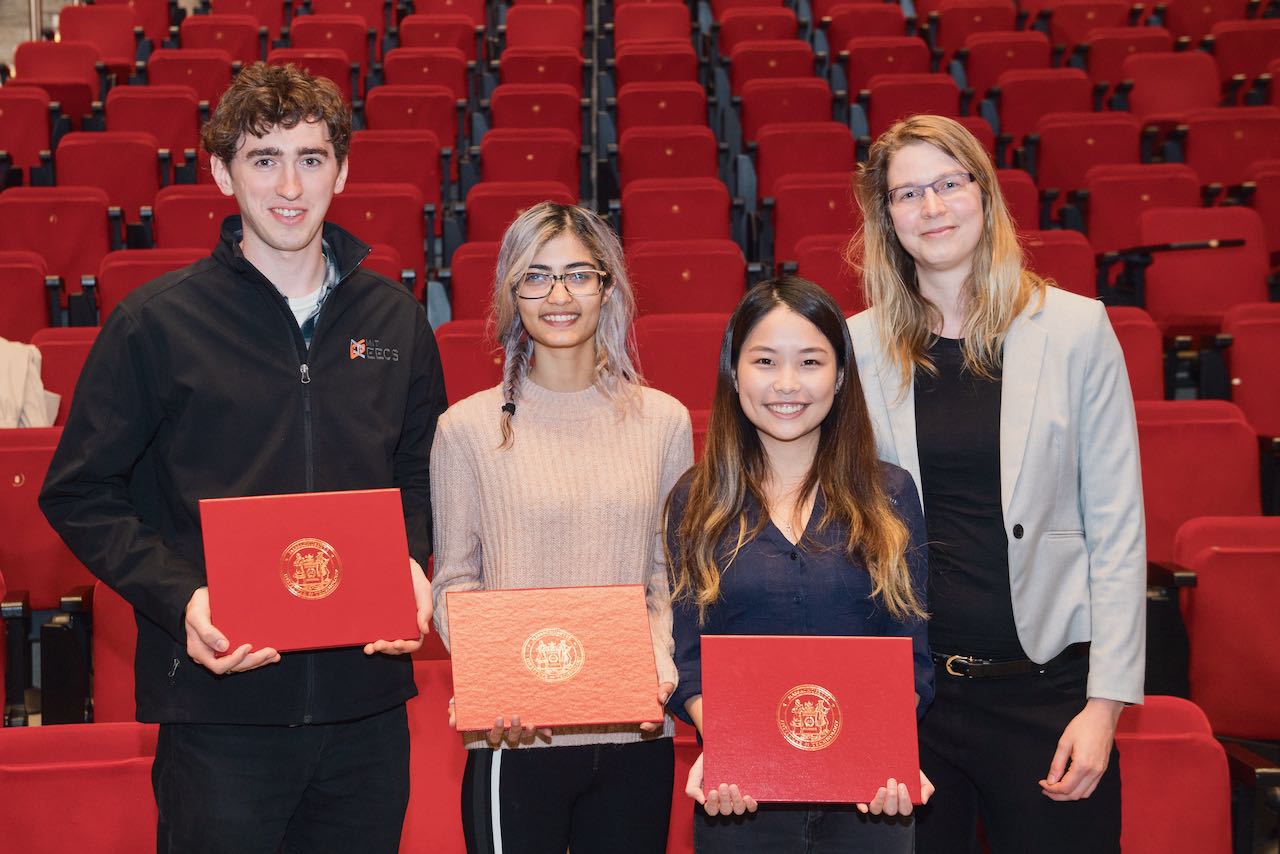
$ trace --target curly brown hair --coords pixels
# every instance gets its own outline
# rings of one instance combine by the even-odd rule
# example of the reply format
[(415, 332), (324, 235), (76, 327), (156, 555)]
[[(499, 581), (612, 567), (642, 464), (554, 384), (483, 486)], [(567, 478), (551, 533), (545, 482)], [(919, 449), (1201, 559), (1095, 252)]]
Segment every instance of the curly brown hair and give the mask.
[(339, 164), (346, 159), (352, 131), (351, 111), (336, 85), (327, 78), (313, 76), (293, 65), (273, 66), (258, 62), (241, 70), (230, 87), (223, 95), (210, 119), (201, 130), (202, 145), (208, 153), (228, 164), (232, 161), (245, 135), (264, 136), (276, 127), (291, 129), (303, 121), (324, 123)]

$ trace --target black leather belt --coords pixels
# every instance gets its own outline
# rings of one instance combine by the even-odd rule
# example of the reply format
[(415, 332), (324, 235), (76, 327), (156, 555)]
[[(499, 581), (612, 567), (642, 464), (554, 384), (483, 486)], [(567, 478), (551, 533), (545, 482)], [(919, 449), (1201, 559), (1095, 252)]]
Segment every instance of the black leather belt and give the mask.
[(1054, 664), (1079, 658), (1088, 655), (1089, 643), (1085, 642), (1071, 645), (1049, 662), (1039, 664), (1029, 659), (995, 660), (957, 654), (932, 653), (935, 665), (943, 669), (948, 675), (966, 678), (994, 678), (1018, 676), (1044, 672)]

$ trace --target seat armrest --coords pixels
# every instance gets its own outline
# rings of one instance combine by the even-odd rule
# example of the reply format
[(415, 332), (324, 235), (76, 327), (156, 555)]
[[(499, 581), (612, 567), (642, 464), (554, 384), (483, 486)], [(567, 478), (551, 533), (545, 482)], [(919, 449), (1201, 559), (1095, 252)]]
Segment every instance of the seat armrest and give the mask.
[(1148, 561), (1147, 582), (1149, 586), (1172, 588), (1188, 588), (1195, 587), (1197, 583), (1196, 573), (1176, 563), (1168, 562)]

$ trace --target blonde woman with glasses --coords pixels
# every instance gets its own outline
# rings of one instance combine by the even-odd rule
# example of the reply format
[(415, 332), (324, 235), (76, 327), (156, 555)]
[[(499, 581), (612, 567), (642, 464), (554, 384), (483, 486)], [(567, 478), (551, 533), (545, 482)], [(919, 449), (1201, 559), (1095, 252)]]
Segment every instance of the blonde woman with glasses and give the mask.
[(1120, 780), (1113, 735), (1122, 706), (1143, 700), (1145, 563), (1144, 525), (1134, 410), (1123, 358), (1102, 304), (1060, 290), (1027, 269), (989, 157), (973, 136), (954, 120), (922, 114), (898, 123), (876, 140), (855, 181), (865, 224), (850, 253), (861, 266), (870, 308), (848, 321), (881, 457), (908, 470), (919, 484), (929, 544), (929, 639), (936, 669), (936, 698), (921, 722), (921, 762), (938, 791), (932, 803), (918, 811), (917, 851), (956, 854), (978, 850), (974, 832), (979, 816), (993, 852), (1119, 852)]
[[(453, 405), (439, 420), (431, 465), (435, 544), (435, 623), (448, 643), (447, 591), (637, 583), (646, 587), (660, 702), (665, 702), (678, 681), (672, 655), (670, 597), (661, 542), (661, 509), (668, 493), (693, 460), (689, 413), (675, 399), (642, 385), (631, 338), (634, 302), (618, 239), (595, 213), (580, 207), (543, 203), (524, 212), (505, 232), (497, 262), (493, 318), (504, 353), (503, 383)], [(520, 723), (519, 709), (494, 709), (494, 730), (464, 736), (469, 753), (463, 781), (462, 812), (468, 851), (513, 854), (661, 853), (665, 850), (674, 770), (671, 719), (663, 725), (579, 727), (536, 731)]]

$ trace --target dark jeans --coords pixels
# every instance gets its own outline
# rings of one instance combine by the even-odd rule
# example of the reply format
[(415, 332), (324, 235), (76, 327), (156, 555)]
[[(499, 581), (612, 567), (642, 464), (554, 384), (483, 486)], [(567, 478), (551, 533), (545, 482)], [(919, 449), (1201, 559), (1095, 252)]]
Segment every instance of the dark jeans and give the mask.
[(405, 707), (401, 705), (389, 711), (351, 722), (300, 726), (165, 724), (160, 727), (152, 778), (159, 812), (157, 854), (326, 854), (375, 853), (396, 854), (408, 798), (409, 740)]
[(1118, 854), (1121, 820), (1119, 758), (1113, 745), (1109, 765), (1091, 797), (1080, 801), (1056, 802), (1043, 795), (1037, 781), (1046, 777), (1061, 733), (1086, 702), (1087, 656), (1074, 658), (1064, 655), (1050, 662), (1045, 673), (1006, 678), (976, 679), (949, 676), (942, 667), (937, 668), (936, 695), (920, 726), (921, 766), (936, 787), (936, 795), (918, 813), (917, 846), (920, 854), (973, 854), (978, 851), (975, 826), (980, 815), (992, 854)]
[(500, 833), (502, 854), (583, 854), (664, 854), (668, 832), (674, 771), (674, 751), (670, 737), (635, 743), (491, 750), (486, 748), (469, 750), (462, 788), (462, 817), (467, 849), (472, 854), (492, 854), (497, 848), (494, 835)]
[(863, 815), (852, 805), (816, 805), (762, 804), (756, 813), (739, 816), (708, 816), (702, 806), (694, 803), (694, 841), (697, 854), (742, 854), (747, 851), (765, 854), (903, 854), (912, 854), (915, 827), (911, 818)]

